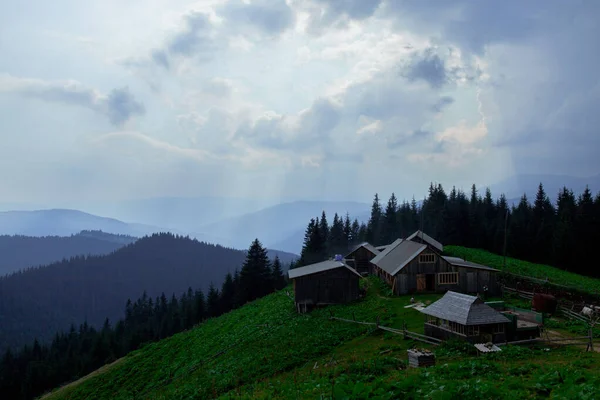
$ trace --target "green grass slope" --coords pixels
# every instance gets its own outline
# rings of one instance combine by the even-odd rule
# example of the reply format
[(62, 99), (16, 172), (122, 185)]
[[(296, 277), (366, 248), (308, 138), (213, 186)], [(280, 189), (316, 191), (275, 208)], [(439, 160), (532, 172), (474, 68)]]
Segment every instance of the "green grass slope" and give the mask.
[[(295, 313), (292, 300), (283, 291), (268, 296), (190, 330), (145, 347), (86, 377), (47, 395), (46, 399), (275, 399), (382, 399), (415, 398), (450, 399), (465, 395), (475, 399), (528, 398), (592, 398), (600, 384), (600, 354), (585, 353), (579, 348), (545, 349), (509, 349), (496, 357), (477, 357), (464, 351), (466, 347), (447, 345), (436, 349), (438, 366), (424, 370), (406, 369), (406, 349), (429, 346), (402, 339), (402, 336), (377, 330), (372, 326), (329, 320), (330, 312), (339, 317), (374, 322), (379, 315), (382, 325), (400, 328), (405, 321), (410, 330), (423, 333), (423, 316), (416, 310), (403, 308), (409, 303), (410, 296), (388, 297), (390, 290), (374, 277), (362, 282), (369, 286), (367, 298), (350, 305), (329, 307), (303, 316)], [(435, 301), (440, 295), (419, 295), (416, 299), (427, 302)]]
[(503, 268), (503, 257), (484, 250), (467, 248), (458, 246), (444, 246), (444, 253), (452, 256), (464, 258), (473, 262), (482, 264), (502, 270), (514, 274), (541, 279), (548, 278), (550, 283), (574, 288), (589, 293), (596, 294), (600, 294), (600, 279), (593, 278), (580, 275), (546, 265), (532, 263), (508, 257), (506, 260), (506, 268)]

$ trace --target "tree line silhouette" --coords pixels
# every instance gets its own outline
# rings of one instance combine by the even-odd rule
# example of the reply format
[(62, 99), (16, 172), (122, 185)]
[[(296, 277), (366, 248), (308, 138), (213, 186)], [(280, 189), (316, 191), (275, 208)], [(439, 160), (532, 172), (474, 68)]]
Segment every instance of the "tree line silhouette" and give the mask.
[(257, 239), (251, 245), (241, 268), (233, 273), (227, 273), (220, 289), (211, 283), (206, 294), (200, 289), (194, 291), (191, 287), (178, 298), (174, 294), (169, 298), (163, 293), (153, 299), (144, 291), (142, 296), (134, 302), (127, 300), (125, 308), (125, 316), (112, 325), (107, 318), (98, 330), (86, 322), (76, 328), (73, 324), (68, 331), (56, 333), (51, 343), (47, 345), (35, 339), (31, 345), (27, 345), (17, 352), (7, 350), (0, 362), (0, 392), (5, 399), (31, 399), (59, 385), (79, 378), (108, 363), (112, 362), (147, 343), (162, 339), (191, 328), (207, 319), (221, 315), (248, 302), (285, 287), (286, 283), (281, 262), (277, 256), (271, 263), (267, 251)]
[[(77, 325), (86, 320), (91, 325), (99, 329), (106, 317), (115, 322), (122, 316), (123, 306), (128, 298), (138, 298), (144, 290), (152, 298), (162, 293), (183, 293), (189, 286), (207, 293), (210, 281), (220, 288), (227, 273), (233, 273), (245, 260), (245, 251), (227, 248), (168, 233), (162, 233), (142, 238), (107, 255), (86, 256), (82, 255), (63, 260), (46, 266), (31, 268), (0, 277), (0, 355), (8, 348), (17, 349), (37, 338), (42, 344), (52, 341), (54, 332), (68, 330), (72, 323)], [(289, 254), (269, 251), (271, 260), (274, 254), (280, 254), (280, 259), (287, 263)]]
[(419, 206), (416, 200), (399, 202), (393, 193), (384, 207), (381, 203), (379, 196), (375, 194), (368, 223), (359, 223), (357, 219), (351, 220), (348, 214), (344, 217), (335, 214), (330, 225), (324, 212), (320, 217), (311, 219), (305, 232), (304, 243), (298, 266), (321, 261), (339, 253), (343, 254), (356, 245), (366, 241), (376, 246), (388, 244), (399, 238), (405, 238), (416, 230), (421, 229), (445, 245), (457, 245), (483, 249), (503, 255), (506, 232), (506, 255), (532, 262), (552, 265), (576, 273), (600, 278), (600, 270), (594, 266), (595, 252), (594, 244), (600, 242), (600, 192), (594, 197), (588, 187), (578, 197), (569, 189), (565, 187), (558, 193), (554, 202), (549, 198), (541, 182), (532, 203), (524, 194), (516, 204), (509, 205), (504, 194), (495, 200), (489, 188), (481, 195), (474, 184), (469, 195), (454, 186), (448, 194), (441, 185), (431, 183), (427, 196)]

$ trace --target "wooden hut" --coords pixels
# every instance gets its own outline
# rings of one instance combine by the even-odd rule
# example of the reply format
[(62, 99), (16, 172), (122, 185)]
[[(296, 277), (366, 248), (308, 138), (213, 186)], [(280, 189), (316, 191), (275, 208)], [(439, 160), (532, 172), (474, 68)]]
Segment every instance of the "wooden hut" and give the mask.
[(394, 293), (399, 295), (417, 292), (443, 292), (451, 290), (469, 293), (485, 293), (491, 295), (499, 294), (500, 288), (497, 282), (497, 270), (486, 266), (466, 261), (456, 257), (443, 256), (440, 251), (444, 248), (426, 235), (413, 234), (411, 240), (398, 239), (394, 242), (388, 245), (376, 256), (371, 261), (373, 273), (379, 276), (391, 286)]
[(511, 322), (508, 318), (485, 303), (479, 297), (449, 291), (439, 300), (420, 311), (427, 316), (424, 327), (425, 335), (444, 340), (451, 338), (460, 338), (472, 343), (483, 343), (489, 342), (496, 343), (506, 341), (506, 327)]
[(288, 271), (288, 276), (293, 282), (295, 301), (297, 312), (306, 312), (317, 306), (346, 303), (358, 299), (359, 295), (359, 282), (361, 275), (343, 261), (333, 260), (326, 261), (294, 269)]
[(371, 271), (371, 265), (370, 261), (381, 252), (369, 243), (365, 242), (358, 245), (353, 248), (345, 257), (345, 262), (363, 276), (369, 274)]

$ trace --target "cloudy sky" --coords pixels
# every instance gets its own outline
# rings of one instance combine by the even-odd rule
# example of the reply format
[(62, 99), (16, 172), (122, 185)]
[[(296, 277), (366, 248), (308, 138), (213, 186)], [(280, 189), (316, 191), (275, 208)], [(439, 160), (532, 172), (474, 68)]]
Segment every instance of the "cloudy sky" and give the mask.
[(600, 74), (600, 2), (595, 0), (483, 1), (457, 0), (262, 0), (198, 1), (170, 0), (9, 0), (0, 2), (0, 195), (3, 201), (118, 199), (154, 196), (224, 196), (290, 198), (301, 197), (368, 200), (374, 192), (422, 195), (431, 180), (448, 185), (490, 184), (517, 173), (546, 173), (582, 176), (598, 174)]

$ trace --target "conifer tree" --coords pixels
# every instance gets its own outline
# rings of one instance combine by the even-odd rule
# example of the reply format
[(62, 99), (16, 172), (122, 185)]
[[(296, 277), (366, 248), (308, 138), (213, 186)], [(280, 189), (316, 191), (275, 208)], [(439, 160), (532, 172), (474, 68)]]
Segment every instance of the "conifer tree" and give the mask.
[(231, 273), (227, 273), (221, 289), (220, 296), (220, 301), (221, 305), (220, 312), (225, 313), (230, 311), (234, 308), (235, 294), (235, 285)]
[(273, 274), (272, 279), (273, 290), (279, 290), (283, 289), (286, 285), (285, 277), (284, 277), (281, 263), (279, 257), (275, 255), (275, 258), (273, 262), (272, 273)]
[(381, 245), (382, 215), (383, 215), (381, 206), (378, 194), (376, 193), (372, 204), (371, 213), (369, 221), (367, 227), (366, 236), (366, 240), (373, 245)]
[(264, 248), (259, 240), (255, 239), (252, 243), (247, 253), (246, 258), (240, 273), (240, 292), (242, 304), (247, 302), (252, 301), (269, 293), (272, 286), (271, 280), (272, 274), (266, 248)]
[(220, 296), (219, 292), (211, 281), (209, 288), (206, 301), (207, 301), (207, 313), (209, 317), (217, 317), (220, 313)]
[(398, 218), (398, 204), (397, 199), (394, 193), (392, 193), (390, 198), (388, 201), (383, 218), (383, 224), (380, 241), (380, 244), (386, 244), (390, 243), (399, 238), (400, 222)]
[(345, 254), (347, 250), (347, 240), (345, 239), (344, 224), (341, 218), (340, 219), (336, 212), (331, 227), (329, 231), (328, 248), (331, 254)]

